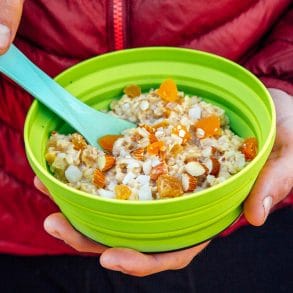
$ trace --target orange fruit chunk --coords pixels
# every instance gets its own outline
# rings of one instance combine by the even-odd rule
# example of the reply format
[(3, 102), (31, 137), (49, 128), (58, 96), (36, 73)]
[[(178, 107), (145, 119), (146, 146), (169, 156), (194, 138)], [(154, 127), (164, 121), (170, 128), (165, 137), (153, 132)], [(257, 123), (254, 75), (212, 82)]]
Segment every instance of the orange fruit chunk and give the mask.
[(173, 134), (174, 134), (178, 136), (182, 139), (182, 144), (186, 144), (186, 143), (190, 138), (191, 140), (191, 135), (188, 131), (186, 127), (182, 125), (178, 125), (174, 127), (173, 126), (172, 133)]
[(141, 95), (141, 88), (138, 86), (134, 84), (133, 85), (129, 85), (125, 87), (123, 92), (128, 96), (131, 98), (133, 98), (137, 97)]
[(220, 122), (220, 118), (216, 115), (210, 115), (212, 116), (205, 117), (199, 120), (195, 125), (196, 128), (200, 128), (201, 129), (204, 131), (204, 138), (213, 136), (220, 135), (221, 133)]
[(121, 135), (106, 135), (104, 136), (99, 138), (98, 141), (99, 145), (105, 150), (111, 152), (112, 152), (113, 146), (116, 140), (123, 136)]
[(178, 100), (179, 99), (177, 87), (175, 82), (171, 79), (167, 79), (162, 83), (157, 91), (157, 94), (164, 100), (168, 102), (174, 102)]
[(129, 198), (131, 194), (132, 193), (130, 188), (127, 186), (123, 184), (120, 184), (115, 186), (115, 194), (117, 199), (120, 199), (125, 200), (129, 199)]
[(81, 135), (77, 133), (73, 133), (72, 136), (71, 140), (75, 150), (84, 150), (82, 149), (86, 148), (87, 144), (85, 140)]
[(154, 142), (147, 146), (147, 153), (153, 155), (159, 155), (160, 151), (165, 151), (165, 145), (163, 141), (158, 141)]
[(181, 182), (175, 177), (165, 174), (161, 175), (160, 175), (156, 183), (157, 185), (158, 193), (160, 198), (173, 197), (177, 197), (183, 194), (184, 193), (183, 190)]
[(240, 148), (240, 151), (244, 154), (245, 158), (248, 161), (252, 161), (250, 160), (254, 159), (257, 154), (258, 144), (256, 138), (252, 137), (250, 138), (245, 139)]
[(171, 148), (170, 153), (171, 155), (176, 156), (182, 152), (183, 151), (183, 147), (181, 145), (177, 144), (176, 144)]

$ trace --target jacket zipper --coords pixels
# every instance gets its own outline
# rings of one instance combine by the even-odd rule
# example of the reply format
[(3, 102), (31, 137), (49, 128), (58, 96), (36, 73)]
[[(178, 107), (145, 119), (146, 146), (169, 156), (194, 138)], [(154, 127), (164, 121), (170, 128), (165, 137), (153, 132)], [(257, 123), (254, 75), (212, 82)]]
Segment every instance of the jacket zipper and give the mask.
[(121, 50), (126, 47), (125, 46), (124, 42), (125, 42), (125, 26), (124, 22), (125, 18), (125, 4), (123, 0), (112, 0), (113, 2), (113, 23), (114, 43), (114, 49), (117, 50)]

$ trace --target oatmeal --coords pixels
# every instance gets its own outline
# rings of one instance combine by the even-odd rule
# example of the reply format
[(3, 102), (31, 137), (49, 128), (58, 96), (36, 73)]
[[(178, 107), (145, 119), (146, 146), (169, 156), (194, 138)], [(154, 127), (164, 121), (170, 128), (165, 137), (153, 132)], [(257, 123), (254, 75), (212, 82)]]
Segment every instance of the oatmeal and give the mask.
[(77, 189), (104, 197), (125, 200), (151, 200), (176, 197), (210, 187), (224, 181), (244, 168), (257, 154), (257, 142), (255, 138), (242, 139), (229, 129), (229, 121), (223, 109), (209, 103), (196, 96), (190, 96), (178, 91), (175, 82), (169, 79), (163, 82), (158, 89), (152, 89), (146, 93), (142, 93), (140, 87), (136, 85), (127, 86), (121, 99), (112, 102), (110, 114), (135, 122), (138, 127), (126, 130), (120, 135), (108, 135), (98, 139), (103, 151), (99, 150), (88, 144), (80, 134), (76, 133), (65, 135), (52, 132), (48, 142), (45, 158), (54, 176), (68, 185)]

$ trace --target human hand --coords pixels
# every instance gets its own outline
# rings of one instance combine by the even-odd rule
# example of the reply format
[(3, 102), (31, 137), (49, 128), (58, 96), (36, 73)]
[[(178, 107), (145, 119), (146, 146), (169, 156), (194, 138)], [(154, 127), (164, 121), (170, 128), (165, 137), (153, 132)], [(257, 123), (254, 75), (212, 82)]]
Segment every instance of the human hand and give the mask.
[(277, 89), (269, 89), (271, 95), (275, 104), (277, 116), (277, 133), (274, 147), (253, 188), (244, 205), (244, 214), (248, 222), (256, 226), (262, 225), (265, 221), (272, 207), (285, 198), (293, 187), (293, 114), (293, 97), (282, 91)]
[(23, 5), (24, 0), (0, 0), (0, 55), (5, 53), (8, 49), (10, 45), (13, 41), (17, 31), (21, 17)]
[[(126, 274), (137, 276), (145, 276), (167, 270), (175, 270), (183, 268), (189, 264), (195, 256), (201, 252), (209, 243), (210, 241), (206, 242), (194, 247), (179, 251), (174, 252), (151, 254), (144, 254), (134, 250), (125, 248), (110, 248), (92, 241), (75, 230), (64, 216), (60, 213), (55, 213), (50, 215), (45, 219), (44, 228), (50, 235), (62, 240), (67, 244), (79, 252), (101, 254), (100, 258), (100, 262), (102, 266), (108, 269), (116, 271), (120, 271)], [(51, 198), (51, 197), (47, 190), (36, 176), (34, 182), (36, 188)]]

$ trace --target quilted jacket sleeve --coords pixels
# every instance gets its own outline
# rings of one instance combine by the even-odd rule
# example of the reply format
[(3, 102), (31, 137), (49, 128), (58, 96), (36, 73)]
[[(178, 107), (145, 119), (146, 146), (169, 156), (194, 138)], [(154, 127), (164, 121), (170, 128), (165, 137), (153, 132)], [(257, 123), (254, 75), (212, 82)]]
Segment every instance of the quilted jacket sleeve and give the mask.
[(293, 5), (292, 5), (283, 15), (278, 23), (274, 26), (269, 34), (265, 37), (263, 42), (259, 48), (243, 65), (259, 77), (267, 87), (280, 89), (293, 96)]

